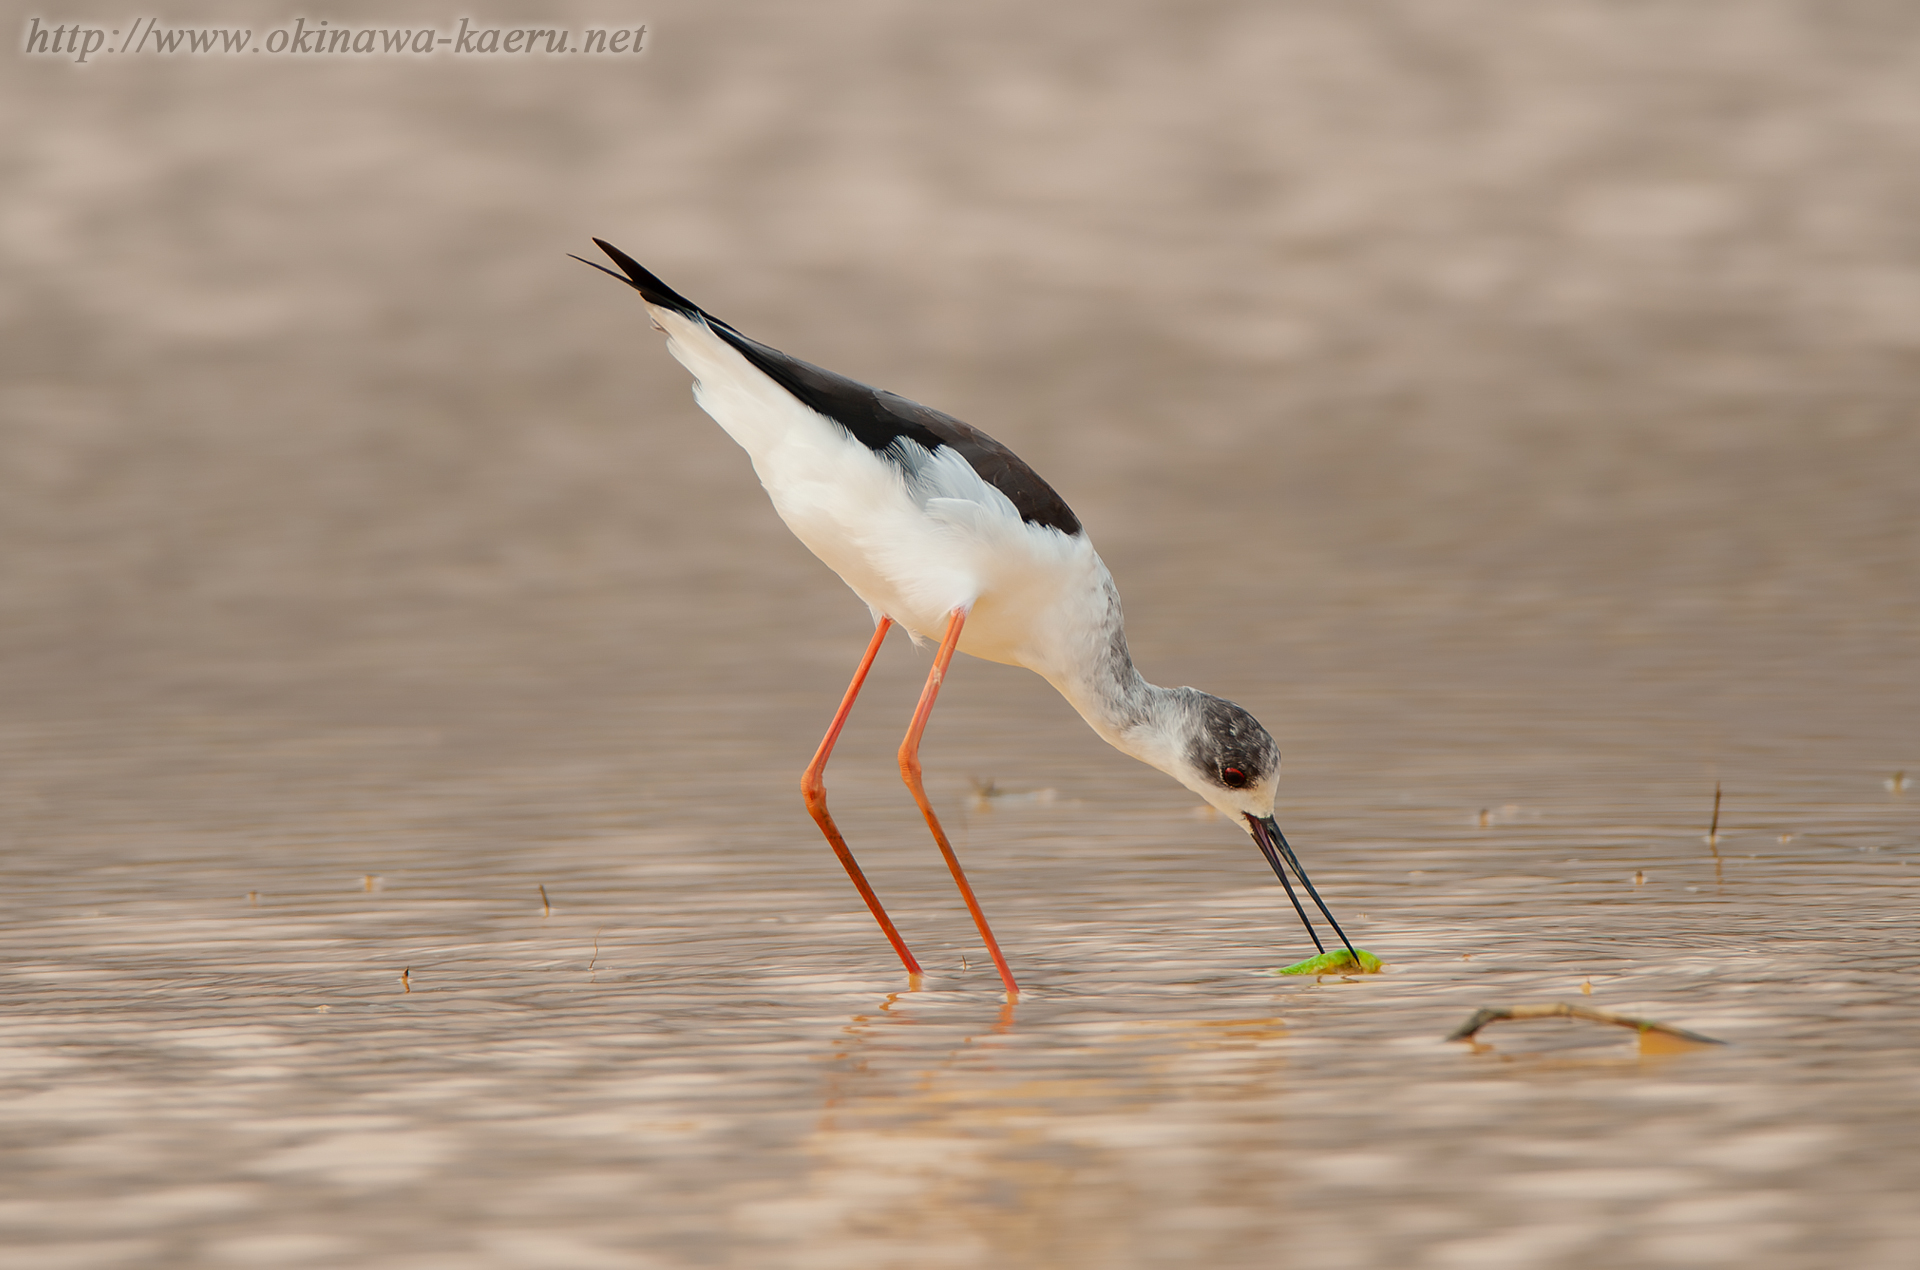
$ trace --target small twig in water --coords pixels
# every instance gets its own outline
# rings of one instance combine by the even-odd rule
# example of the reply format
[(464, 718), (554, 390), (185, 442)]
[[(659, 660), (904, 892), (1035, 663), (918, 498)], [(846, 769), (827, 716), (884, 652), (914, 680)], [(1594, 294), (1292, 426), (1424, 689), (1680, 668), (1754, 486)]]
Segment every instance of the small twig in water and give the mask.
[(539, 884), (538, 889), (542, 902), (543, 918), (549, 917), (551, 909), (547, 894), (544, 888), (544, 884)]
[(1723, 863), (1717, 849), (1718, 834), (1717, 830), (1721, 800), (1721, 784), (1716, 780), (1714, 806), (1707, 841), (1714, 860), (1716, 888), (1724, 881), (1722, 875)]
[(596, 930), (593, 939), (593, 953), (589, 964), (590, 982), (594, 974), (594, 967), (597, 962), (598, 950), (598, 942), (600, 934), (604, 929), (604, 926)]

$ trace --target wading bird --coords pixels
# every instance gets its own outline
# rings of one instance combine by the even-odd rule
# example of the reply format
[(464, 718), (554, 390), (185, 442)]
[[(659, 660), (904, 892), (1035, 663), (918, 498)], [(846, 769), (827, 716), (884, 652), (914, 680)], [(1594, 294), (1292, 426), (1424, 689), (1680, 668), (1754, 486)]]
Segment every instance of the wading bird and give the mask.
[(876, 631), (801, 784), (806, 806), (904, 965), (916, 977), (921, 969), (867, 881), (827, 809), (822, 774), (887, 631), (898, 623), (919, 641), (939, 640), (938, 652), (899, 753), (900, 772), (929, 827), (1010, 997), (1018, 986), (923, 787), (917, 751), (955, 650), (1032, 670), (1053, 685), (1108, 744), (1174, 777), (1249, 833), (1282, 883), (1317, 949), (1326, 951), (1288, 876), (1290, 869), (1351, 955), (1356, 955), (1273, 819), (1280, 752), (1269, 734), (1244, 708), (1190, 687), (1166, 689), (1146, 682), (1129, 658), (1117, 588), (1077, 516), (1039, 475), (995, 439), (951, 416), (785, 355), (748, 337), (687, 300), (617, 248), (593, 239), (623, 273), (574, 256), (637, 289), (672, 353), (695, 377), (694, 398), (748, 454), (777, 511), (793, 533), (868, 605)]

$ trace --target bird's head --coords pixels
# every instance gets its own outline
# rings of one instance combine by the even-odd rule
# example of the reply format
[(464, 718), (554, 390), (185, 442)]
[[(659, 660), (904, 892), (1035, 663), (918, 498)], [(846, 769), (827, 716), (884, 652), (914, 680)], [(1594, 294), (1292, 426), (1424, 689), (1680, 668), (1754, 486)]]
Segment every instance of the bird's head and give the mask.
[(1190, 688), (1169, 693), (1163, 707), (1162, 735), (1166, 742), (1157, 764), (1252, 835), (1254, 821), (1273, 819), (1281, 754), (1271, 735), (1249, 712), (1231, 702)]
[(1249, 834), (1283, 885), (1316, 948), (1326, 951), (1289, 879), (1289, 870), (1354, 958), (1359, 956), (1312, 885), (1273, 816), (1281, 754), (1271, 735), (1244, 708), (1191, 688), (1155, 690), (1148, 722), (1125, 737), (1121, 747), (1175, 777)]

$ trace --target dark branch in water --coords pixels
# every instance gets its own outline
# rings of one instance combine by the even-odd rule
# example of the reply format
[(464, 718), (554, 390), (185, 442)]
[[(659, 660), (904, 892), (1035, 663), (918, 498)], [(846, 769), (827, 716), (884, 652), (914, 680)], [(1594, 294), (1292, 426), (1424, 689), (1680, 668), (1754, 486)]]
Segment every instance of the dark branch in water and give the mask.
[(1725, 1045), (1724, 1041), (1655, 1021), (1631, 1017), (1592, 1007), (1563, 1003), (1489, 1007), (1478, 1010), (1459, 1028), (1445, 1038), (1448, 1042), (1472, 1039), (1479, 1030), (1492, 1022), (1553, 1018), (1574, 1018), (1631, 1028), (1643, 1033), (1655, 1032), (1700, 1044)]

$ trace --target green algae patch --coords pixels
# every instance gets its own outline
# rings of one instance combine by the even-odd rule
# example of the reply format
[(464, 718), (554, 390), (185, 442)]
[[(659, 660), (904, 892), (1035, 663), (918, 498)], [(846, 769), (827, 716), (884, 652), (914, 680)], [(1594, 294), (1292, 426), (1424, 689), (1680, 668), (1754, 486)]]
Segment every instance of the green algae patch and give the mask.
[(1378, 957), (1365, 950), (1357, 949), (1351, 952), (1343, 948), (1330, 952), (1320, 954), (1290, 966), (1275, 969), (1271, 973), (1278, 975), (1371, 974), (1380, 972), (1383, 964)]

